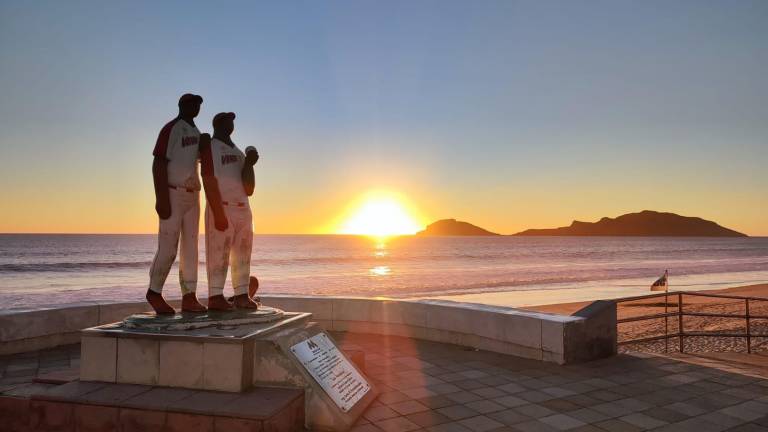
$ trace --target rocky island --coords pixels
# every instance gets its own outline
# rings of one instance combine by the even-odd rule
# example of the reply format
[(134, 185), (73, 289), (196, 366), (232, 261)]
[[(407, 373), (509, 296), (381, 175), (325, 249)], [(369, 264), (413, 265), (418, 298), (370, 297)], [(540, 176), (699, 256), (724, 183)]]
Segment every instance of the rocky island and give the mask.
[(435, 222), (427, 226), (425, 230), (419, 232), (415, 235), (424, 236), (498, 236), (499, 234), (491, 232), (479, 227), (466, 222), (460, 221), (453, 219), (443, 219)]
[(747, 237), (745, 234), (723, 227), (715, 222), (696, 217), (686, 217), (671, 213), (659, 212), (647, 210), (640, 212), (627, 214), (612, 218), (604, 217), (595, 223), (577, 221), (573, 221), (570, 226), (550, 229), (529, 229), (513, 235), (519, 236), (662, 236), (701, 237)]

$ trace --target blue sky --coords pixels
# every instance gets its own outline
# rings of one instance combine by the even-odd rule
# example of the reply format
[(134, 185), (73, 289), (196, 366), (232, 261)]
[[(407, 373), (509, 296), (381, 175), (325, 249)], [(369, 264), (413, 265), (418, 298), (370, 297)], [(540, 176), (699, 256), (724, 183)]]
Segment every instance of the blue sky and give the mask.
[(768, 2), (715, 1), (228, 2), (223, 6), (199, 2), (0, 2), (0, 149), (0, 183), (10, 196), (3, 204), (0, 231), (153, 232), (154, 228), (150, 166), (152, 145), (161, 126), (175, 115), (177, 96), (190, 90), (206, 98), (197, 124), (206, 132), (216, 111), (237, 112), (236, 143), (257, 146), (263, 156), (257, 171), (258, 190), (255, 199), (257, 232), (313, 232), (350, 200), (370, 189), (392, 189), (407, 196), (428, 218), (458, 217), (501, 232), (567, 224), (573, 219), (590, 220), (648, 208), (705, 217), (750, 234), (768, 235), (768, 103)]

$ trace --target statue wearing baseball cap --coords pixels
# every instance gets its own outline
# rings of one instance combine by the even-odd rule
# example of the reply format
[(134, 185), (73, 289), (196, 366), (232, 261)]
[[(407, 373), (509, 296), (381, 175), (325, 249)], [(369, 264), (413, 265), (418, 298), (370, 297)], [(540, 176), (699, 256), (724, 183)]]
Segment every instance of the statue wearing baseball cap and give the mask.
[[(209, 291), (208, 306), (209, 310), (229, 310), (234, 308), (257, 309), (258, 305), (249, 294), (249, 285), (257, 285), (257, 279), (250, 277), (250, 261), (253, 236), (253, 228), (252, 215), (248, 199), (253, 193), (255, 184), (253, 167), (260, 158), (255, 148), (249, 146), (245, 152), (241, 151), (230, 138), (234, 128), (235, 113), (229, 112), (216, 114), (213, 119), (214, 134), (210, 142), (204, 140), (201, 144), (201, 157), (202, 175), (206, 198), (205, 221), (206, 261)], [(230, 266), (232, 272), (231, 279), (235, 295), (232, 304), (224, 297), (223, 292), (226, 277)]]
[(164, 126), (159, 135), (153, 152), (154, 160), (152, 168), (156, 201), (155, 208), (159, 218), (158, 248), (150, 269), (150, 281), (146, 299), (157, 314), (172, 314), (176, 311), (166, 302), (162, 295), (163, 286), (179, 250), (179, 279), (182, 295), (182, 312), (203, 312), (207, 309), (198, 301), (196, 295), (198, 264), (199, 194), (201, 188), (197, 164), (201, 135), (194, 122), (194, 118), (198, 115), (203, 101), (201, 96), (187, 93), (181, 96), (178, 102), (179, 115)]

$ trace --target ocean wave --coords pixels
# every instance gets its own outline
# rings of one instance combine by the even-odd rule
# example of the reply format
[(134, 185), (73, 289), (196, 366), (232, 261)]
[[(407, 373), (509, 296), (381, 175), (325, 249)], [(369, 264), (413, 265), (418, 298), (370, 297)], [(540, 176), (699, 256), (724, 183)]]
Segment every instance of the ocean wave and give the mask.
[(127, 261), (115, 261), (113, 262), (72, 262), (50, 263), (34, 263), (4, 264), (0, 265), (0, 273), (27, 273), (50, 272), (65, 272), (104, 269), (122, 269), (147, 268), (151, 265), (150, 261), (133, 262)]

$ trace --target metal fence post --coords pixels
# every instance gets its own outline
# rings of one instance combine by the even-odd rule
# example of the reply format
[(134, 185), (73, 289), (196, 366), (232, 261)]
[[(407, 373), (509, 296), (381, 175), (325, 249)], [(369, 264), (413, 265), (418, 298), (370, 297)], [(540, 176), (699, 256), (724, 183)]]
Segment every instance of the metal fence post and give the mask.
[(682, 292), (678, 292), (678, 321), (679, 343), (679, 349), (680, 353), (684, 353), (684, 340), (683, 317), (682, 294)]
[(745, 299), (745, 307), (746, 333), (747, 351), (749, 355), (751, 352), (751, 344), (750, 321), (749, 298)]

